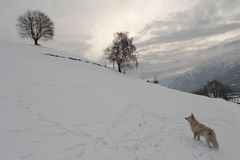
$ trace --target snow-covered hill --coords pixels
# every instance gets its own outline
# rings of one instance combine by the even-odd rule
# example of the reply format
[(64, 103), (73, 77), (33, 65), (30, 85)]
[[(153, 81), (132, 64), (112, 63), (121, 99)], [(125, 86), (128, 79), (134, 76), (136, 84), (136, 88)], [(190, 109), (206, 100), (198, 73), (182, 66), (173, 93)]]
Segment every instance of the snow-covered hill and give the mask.
[[(240, 146), (240, 141), (238, 137), (240, 133), (240, 106), (218, 99), (211, 99), (172, 90), (121, 74), (106, 68), (80, 61), (76, 61), (66, 58), (48, 56), (44, 54), (54, 54), (68, 57), (68, 54), (44, 47), (0, 42), (0, 129), (0, 159), (9, 160), (113, 160), (190, 160), (202, 159), (207, 160), (238, 160), (240, 156), (239, 150)], [(215, 129), (220, 146), (218, 151), (208, 148), (206, 143), (193, 140), (189, 125), (183, 118), (191, 112), (195, 113), (199, 120)]]

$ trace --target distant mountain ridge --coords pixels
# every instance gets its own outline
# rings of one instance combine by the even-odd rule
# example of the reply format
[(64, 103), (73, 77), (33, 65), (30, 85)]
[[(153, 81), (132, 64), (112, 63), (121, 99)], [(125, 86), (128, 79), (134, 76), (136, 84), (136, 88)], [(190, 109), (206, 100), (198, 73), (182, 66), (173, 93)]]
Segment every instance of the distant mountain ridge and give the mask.
[(217, 80), (221, 82), (226, 85), (228, 85), (235, 91), (240, 91), (240, 52), (239, 54), (237, 50), (236, 52), (222, 55), (215, 58), (207, 61), (196, 67), (192, 70), (185, 73), (177, 77), (168, 87), (171, 88), (181, 90), (181, 91), (192, 92), (203, 87), (206, 83), (212, 80)]
[[(140, 64), (137, 70), (131, 71), (132, 73), (136, 75), (140, 78), (146, 80), (150, 80), (154, 78), (152, 77), (157, 77), (160, 85), (177, 89), (185, 90), (186, 87), (182, 88), (181, 84), (184, 82), (180, 82), (184, 80), (192, 83), (192, 80), (190, 79), (194, 77), (190, 75), (186, 78), (187, 74), (195, 74), (203, 70), (211, 70), (209, 69), (216, 70), (213, 68), (221, 68), (221, 63), (231, 71), (235, 71), (238, 69), (237, 65), (240, 60), (239, 56), (240, 52), (240, 36), (234, 36), (236, 37), (229, 38), (229, 37), (224, 40), (220, 40), (209, 47), (207, 46), (199, 46), (199, 48), (187, 49), (183, 51), (177, 50), (164, 50), (161, 45), (152, 45), (154, 46), (139, 48), (143, 55), (140, 55), (139, 60)], [(207, 82), (216, 76), (209, 76), (206, 74)], [(221, 70), (218, 74), (223, 74)], [(171, 44), (172, 46), (177, 45), (175, 44)], [(221, 75), (216, 77), (221, 78)], [(188, 88), (192, 89), (192, 86)], [(229, 83), (229, 80), (226, 82)], [(235, 73), (233, 72), (233, 76)], [(235, 79), (233, 82), (235, 83)], [(198, 70), (200, 71), (193, 71)], [(216, 75), (215, 73), (212, 74)], [(188, 85), (194, 85), (190, 84)]]

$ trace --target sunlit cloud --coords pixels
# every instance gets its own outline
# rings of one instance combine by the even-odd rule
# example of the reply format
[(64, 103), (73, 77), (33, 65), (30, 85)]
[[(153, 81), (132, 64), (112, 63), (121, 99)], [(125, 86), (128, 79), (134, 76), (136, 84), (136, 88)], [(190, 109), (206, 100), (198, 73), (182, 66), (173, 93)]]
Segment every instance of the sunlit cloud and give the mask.
[(113, 37), (113, 33), (122, 31), (126, 31), (130, 33), (130, 36), (136, 36), (138, 32), (144, 28), (144, 26), (158, 18), (162, 19), (167, 16), (170, 12), (181, 11), (185, 10), (193, 3), (188, 0), (113, 0), (98, 0), (100, 1), (92, 0), (43, 0), (39, 1), (33, 0), (0, 0), (1, 5), (0, 8), (0, 17), (1, 21), (0, 32), (0, 38), (3, 39), (20, 41), (17, 36), (15, 29), (16, 19), (18, 15), (29, 9), (38, 9), (49, 15), (50, 18), (54, 21), (56, 30), (54, 40), (43, 44), (51, 47), (58, 47), (58, 48), (66, 51), (75, 53), (93, 60), (99, 60), (103, 54), (103, 49), (107, 47), (111, 42)]
[(136, 37), (138, 51), (140, 55), (140, 67), (136, 74), (143, 78), (147, 78), (157, 76), (162, 84), (169, 82), (169, 78), (173, 78), (179, 74), (190, 70), (198, 65), (202, 62), (220, 55), (226, 54), (229, 52), (237, 52), (238, 44), (240, 37), (240, 1), (234, 0), (229, 1), (227, 0), (214, 0), (210, 1), (206, 0), (202, 0), (185, 10), (177, 12), (172, 12), (168, 14), (167, 18), (156, 19), (145, 25), (143, 29), (139, 31)]

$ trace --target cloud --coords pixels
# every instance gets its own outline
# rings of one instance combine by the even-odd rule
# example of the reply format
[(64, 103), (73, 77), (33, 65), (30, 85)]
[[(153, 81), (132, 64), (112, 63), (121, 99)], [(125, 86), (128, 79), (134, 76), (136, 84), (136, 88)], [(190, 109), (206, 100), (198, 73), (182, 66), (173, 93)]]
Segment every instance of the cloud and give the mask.
[(139, 30), (140, 30), (148, 23), (158, 17), (163, 17), (172, 11), (179, 11), (183, 10), (189, 6), (189, 0), (113, 0), (55, 0), (10, 0), (0, 0), (0, 17), (1, 21), (0, 32), (0, 38), (5, 40), (26, 42), (18, 38), (15, 27), (17, 16), (29, 9), (39, 9), (48, 15), (54, 21), (56, 30), (54, 40), (44, 44), (50, 47), (57, 47), (60, 49), (67, 50), (71, 52), (75, 52), (83, 56), (85, 56), (91, 59), (98, 60), (102, 57), (104, 48), (108, 46), (111, 42), (113, 37), (113, 33), (118, 31), (129, 31), (131, 36), (135, 36)]
[(232, 23), (228, 24), (222, 24), (220, 25), (207, 28), (198, 27), (198, 28), (193, 27), (188, 29), (184, 29), (171, 31), (170, 32), (156, 31), (150, 33), (154, 35), (158, 35), (160, 36), (155, 36), (152, 38), (144, 42), (138, 44), (139, 47), (142, 47), (150, 45), (158, 44), (175, 42), (180, 41), (186, 41), (192, 39), (199, 38), (221, 34), (234, 30), (239, 29), (240, 27), (240, 23)]
[(239, 7), (240, 1), (236, 0), (198, 0), (194, 1), (190, 0), (116, 0), (80, 0), (40, 0), (0, 0), (0, 17), (1, 21), (0, 32), (0, 38), (3, 39), (21, 41), (17, 36), (15, 26), (17, 16), (28, 9), (38, 9), (49, 15), (49, 17), (55, 22), (56, 33), (53, 41), (50, 41), (44, 44), (51, 47), (76, 53), (94, 60), (99, 60), (103, 54), (103, 49), (111, 43), (113, 37), (113, 33), (119, 31), (129, 31), (130, 35), (135, 37), (135, 41), (141, 54), (168, 54), (172, 52), (181, 54), (186, 53), (190, 54), (190, 52), (199, 48), (209, 47), (216, 44), (224, 38), (229, 38), (228, 34), (238, 30), (240, 21)]
[(176, 12), (172, 12), (165, 18), (156, 19), (149, 23), (141, 30), (138, 33), (135, 37), (135, 42), (137, 42), (137, 46), (140, 57), (140, 64), (139, 69), (136, 74), (143, 78), (150, 78), (157, 75), (161, 83), (162, 84), (166, 85), (176, 76), (194, 68), (202, 62), (210, 58), (218, 56), (224, 53), (219, 51), (226, 47), (229, 49), (224, 49), (224, 52), (228, 52), (230, 50), (234, 50), (239, 44), (234, 42), (239, 42), (240, 38), (240, 1), (236, 0), (200, 0), (193, 6), (186, 10)]
[(200, 0), (196, 5), (189, 9), (184, 11), (178, 12), (174, 12), (170, 13), (166, 19), (155, 20), (148, 24), (140, 31), (139, 31), (137, 36), (135, 36), (139, 53), (143, 55), (150, 54), (172, 54), (174, 51), (174, 55), (186, 53), (193, 52), (199, 49), (208, 48), (218, 45), (222, 42), (231, 38), (239, 36), (240, 21), (239, 16), (240, 18), (240, 1), (234, 0), (229, 1), (227, 0), (214, 0), (210, 1), (206, 0)]
[(210, 1), (204, 0), (199, 2), (196, 6), (187, 11), (171, 13), (166, 20), (156, 20), (146, 25), (144, 29), (140, 31), (136, 38), (139, 42), (139, 46), (141, 47), (156, 44), (167, 43), (186, 40), (215, 35), (221, 34), (238, 29), (240, 25), (239, 17), (240, 17), (239, 11), (240, 9), (239, 7), (240, 1), (236, 1), (231, 0), (232, 3), (226, 0), (214, 0)]

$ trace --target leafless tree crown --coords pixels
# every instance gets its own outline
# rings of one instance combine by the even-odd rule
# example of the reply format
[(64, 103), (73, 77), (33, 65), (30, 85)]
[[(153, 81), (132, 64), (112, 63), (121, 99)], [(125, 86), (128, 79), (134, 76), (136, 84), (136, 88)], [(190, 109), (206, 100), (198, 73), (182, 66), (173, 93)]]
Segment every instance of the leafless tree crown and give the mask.
[(24, 13), (24, 14), (19, 16), (17, 20), (18, 20), (16, 27), (17, 27), (18, 34), (19, 34), (21, 38), (30, 38), (34, 40), (36, 46), (37, 44), (38, 46), (38, 40), (49, 40), (53, 38), (54, 34), (54, 24), (47, 15), (38, 10), (33, 11), (29, 10)]
[(115, 64), (115, 62), (118, 66), (118, 71), (122, 73), (122, 69), (130, 68), (131, 69), (134, 63), (135, 64), (137, 68), (138, 63), (137, 60), (137, 54), (135, 53), (136, 49), (136, 48), (133, 43), (133, 38), (129, 38), (127, 32), (119, 32), (114, 34), (114, 39), (111, 45), (104, 50), (105, 54), (107, 55), (107, 59), (112, 63)]

